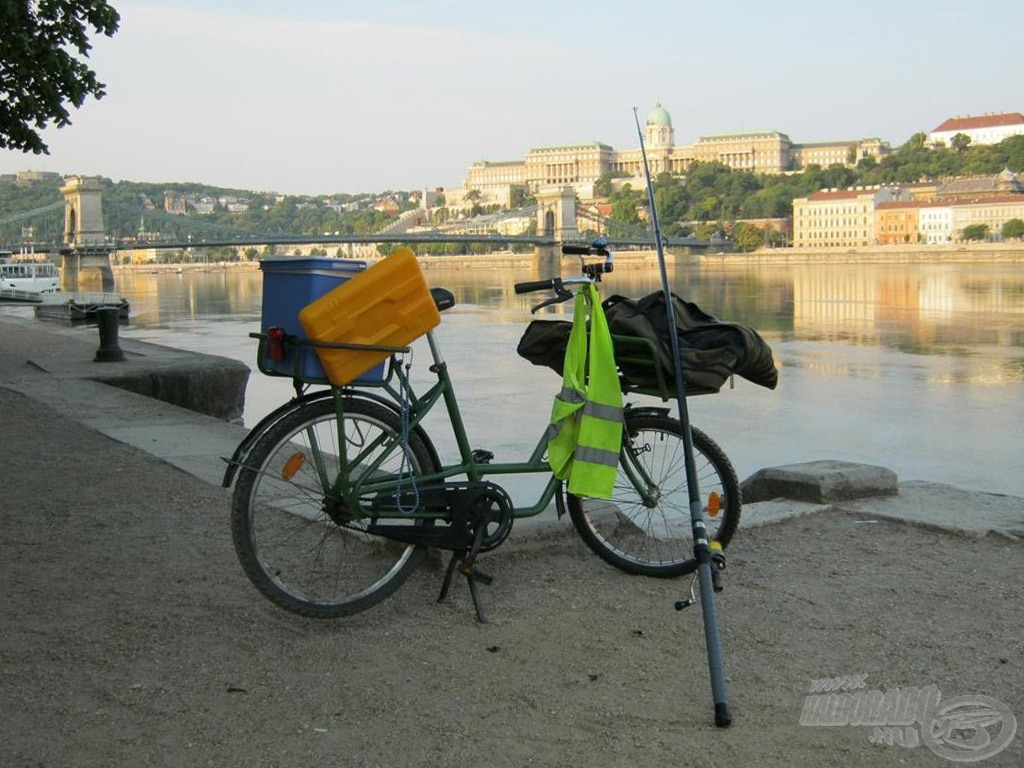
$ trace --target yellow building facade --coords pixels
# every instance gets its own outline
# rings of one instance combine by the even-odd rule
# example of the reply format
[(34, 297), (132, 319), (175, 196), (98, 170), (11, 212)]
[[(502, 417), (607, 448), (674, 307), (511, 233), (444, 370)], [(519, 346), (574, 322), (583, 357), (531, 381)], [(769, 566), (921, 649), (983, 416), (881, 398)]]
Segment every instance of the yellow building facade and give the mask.
[(788, 136), (777, 131), (768, 130), (739, 133), (717, 134), (700, 137), (693, 148), (694, 160), (701, 163), (720, 162), (733, 169), (765, 174), (779, 174), (791, 167), (793, 145)]
[(1024, 220), (1024, 191), (969, 195), (961, 193), (968, 181), (980, 189), (992, 184), (1008, 184), (1008, 173), (996, 177), (953, 180), (931, 188), (936, 193), (929, 199), (921, 199), (923, 187), (919, 184), (906, 187), (826, 190), (793, 201), (793, 246), (805, 248), (832, 248), (874, 245), (917, 244), (935, 245), (963, 241), (966, 227), (985, 226), (988, 240), (1001, 240), (1003, 226), (1012, 219)]
[(793, 201), (793, 246), (803, 248), (827, 248), (869, 246), (875, 244), (875, 213), (879, 204), (896, 200), (899, 194), (897, 189), (876, 187), (861, 187), (841, 190), (834, 189), (824, 190)]
[(1011, 219), (1024, 219), (1024, 194), (1003, 194), (981, 199), (959, 202), (951, 206), (953, 213), (953, 237), (957, 240), (962, 239), (964, 228), (971, 226), (986, 226), (990, 237), (1001, 237), (1002, 226)]

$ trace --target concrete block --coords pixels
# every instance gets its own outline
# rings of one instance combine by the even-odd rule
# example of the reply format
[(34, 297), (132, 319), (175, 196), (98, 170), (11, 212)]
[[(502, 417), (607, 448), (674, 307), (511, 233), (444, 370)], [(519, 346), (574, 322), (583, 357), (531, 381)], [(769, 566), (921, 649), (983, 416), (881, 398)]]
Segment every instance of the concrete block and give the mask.
[(89, 377), (93, 380), (227, 421), (239, 419), (243, 414), (245, 393), (250, 371), (244, 363), (230, 359), (204, 355), (193, 355), (190, 360), (161, 365), (152, 365), (105, 368)]
[(898, 491), (898, 481), (896, 473), (884, 467), (834, 460), (821, 460), (805, 463), (765, 468), (757, 471), (741, 484), (744, 503), (753, 503), (779, 498), (783, 498), (816, 503), (831, 503), (861, 498), (896, 495)]

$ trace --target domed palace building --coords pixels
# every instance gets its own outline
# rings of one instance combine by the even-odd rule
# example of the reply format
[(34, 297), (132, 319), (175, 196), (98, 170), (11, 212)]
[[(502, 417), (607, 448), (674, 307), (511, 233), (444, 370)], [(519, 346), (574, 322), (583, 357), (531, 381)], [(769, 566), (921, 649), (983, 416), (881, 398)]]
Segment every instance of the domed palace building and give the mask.
[[(692, 163), (718, 161), (731, 168), (766, 174), (776, 174), (816, 164), (826, 167), (834, 163), (851, 164), (869, 154), (878, 158), (888, 152), (888, 145), (877, 139), (857, 140), (798, 145), (792, 143), (787, 135), (775, 130), (706, 135), (690, 146), (676, 145), (672, 117), (659, 102), (645, 117), (644, 140), (652, 177), (665, 172), (683, 176)], [(595, 142), (539, 147), (529, 150), (523, 159), (506, 161), (477, 161), (470, 166), (462, 189), (446, 191), (447, 207), (458, 208), (464, 197), (474, 190), (473, 202), (511, 207), (518, 190), (532, 194), (546, 187), (571, 186), (581, 200), (594, 199), (594, 185), (603, 175), (613, 177), (616, 185), (630, 183), (635, 188), (645, 185), (641, 148), (617, 150), (607, 144)]]

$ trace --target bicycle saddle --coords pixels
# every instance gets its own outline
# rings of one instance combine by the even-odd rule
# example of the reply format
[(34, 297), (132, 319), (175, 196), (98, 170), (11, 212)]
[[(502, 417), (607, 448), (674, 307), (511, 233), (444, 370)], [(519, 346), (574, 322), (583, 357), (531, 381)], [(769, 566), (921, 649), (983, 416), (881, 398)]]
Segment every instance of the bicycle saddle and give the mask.
[(440, 312), (455, 306), (456, 301), (454, 296), (449, 290), (439, 287), (434, 287), (429, 289), (437, 309)]

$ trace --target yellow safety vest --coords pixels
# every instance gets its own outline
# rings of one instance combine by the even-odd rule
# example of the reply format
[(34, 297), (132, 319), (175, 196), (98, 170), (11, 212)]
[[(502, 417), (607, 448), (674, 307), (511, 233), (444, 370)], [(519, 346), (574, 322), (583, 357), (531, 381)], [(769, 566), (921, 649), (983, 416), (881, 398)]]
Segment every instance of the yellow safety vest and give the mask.
[[(563, 370), (563, 389), (554, 399), (550, 425), (547, 432), (549, 462), (556, 477), (569, 480), (568, 491), (575, 495), (610, 499), (614, 486), (621, 446), (623, 419), (622, 397), (608, 325), (595, 286), (591, 283), (586, 290), (578, 292), (575, 300), (572, 330), (569, 337)], [(587, 324), (588, 303), (590, 310), (589, 360), (588, 355)]]

